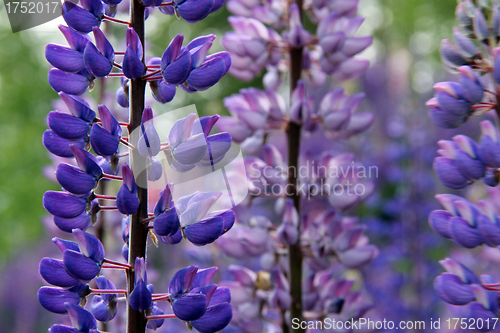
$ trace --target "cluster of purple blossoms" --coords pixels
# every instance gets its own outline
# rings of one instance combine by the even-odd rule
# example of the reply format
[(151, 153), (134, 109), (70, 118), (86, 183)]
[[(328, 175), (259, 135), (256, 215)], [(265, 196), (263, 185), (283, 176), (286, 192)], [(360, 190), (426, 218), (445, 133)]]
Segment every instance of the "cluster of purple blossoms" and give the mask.
[[(63, 233), (71, 233), (74, 239), (52, 238), (61, 253), (61, 258), (43, 258), (39, 266), (40, 274), (49, 285), (38, 289), (38, 300), (45, 309), (58, 314), (68, 314), (73, 326), (53, 325), (49, 332), (96, 332), (117, 317), (120, 303), (126, 303), (127, 332), (144, 332), (146, 328), (157, 329), (169, 318), (177, 318), (185, 322), (189, 328), (204, 333), (220, 331), (228, 325), (232, 317), (230, 289), (210, 283), (218, 267), (202, 268), (191, 266), (178, 270), (170, 280), (167, 292), (157, 293), (148, 281), (146, 249), (149, 236), (156, 246), (159, 240), (174, 246), (184, 238), (194, 245), (203, 246), (214, 242), (231, 229), (236, 215), (230, 210), (213, 210), (222, 192), (197, 192), (174, 199), (174, 186), (169, 182), (159, 196), (153, 210), (148, 210), (148, 203), (157, 199), (144, 187), (147, 181), (154, 182), (165, 176), (163, 166), (157, 159), (161, 153), (176, 172), (184, 172), (200, 166), (212, 166), (222, 160), (231, 146), (231, 136), (227, 133), (209, 134), (219, 119), (218, 115), (197, 118), (194, 113), (177, 120), (173, 125), (165, 142), (160, 139), (152, 109), (144, 104), (145, 86), (149, 82), (154, 98), (162, 104), (173, 100), (177, 86), (190, 93), (207, 89), (216, 84), (229, 70), (232, 62), (227, 51), (207, 55), (216, 35), (200, 36), (183, 46), (183, 35), (179, 34), (170, 43), (161, 57), (147, 57), (145, 52), (144, 23), (149, 12), (148, 7), (160, 7), (164, 13), (178, 15), (193, 24), (221, 7), (225, 1), (145, 1), (129, 4), (142, 20), (131, 16), (131, 22), (115, 19), (120, 1), (85, 0), (79, 5), (66, 1), (63, 5), (63, 16), (68, 26), (59, 26), (69, 46), (49, 44), (44, 52), (48, 61), (54, 68), (48, 72), (48, 81), (64, 103), (60, 110), (50, 112), (47, 118), (49, 129), (43, 135), (43, 145), (62, 162), (55, 169), (55, 177), (62, 191), (47, 191), (43, 197), (43, 207), (52, 215), (55, 226)], [(114, 77), (121, 78), (121, 85), (116, 94), (118, 104), (129, 109), (129, 122), (120, 122), (124, 117), (103, 104), (97, 106), (97, 112), (82, 96), (88, 89)], [(122, 220), (123, 255), (125, 262), (110, 259), (105, 240), (94, 226), (102, 228), (106, 222), (102, 211), (111, 211)], [(124, 51), (118, 53), (100, 28), (104, 21), (127, 25)], [(125, 271), (126, 289), (119, 289), (114, 285), (124, 284), (124, 279), (118, 279), (112, 270)], [(170, 302), (172, 313), (166, 313), (160, 302)], [(113, 195), (107, 195), (106, 190), (116, 189)], [(114, 180), (121, 183), (118, 188), (113, 185)], [(131, 135), (137, 127), (139, 136)], [(91, 302), (87, 303), (87, 296), (92, 296)], [(103, 201), (115, 203), (106, 206)]]
[[(287, 59), (282, 56), (282, 50), (290, 50), (290, 48), (301, 48), (303, 52), (302, 76), (312, 86), (324, 86), (329, 75), (339, 80), (356, 78), (363, 74), (369, 64), (368, 60), (355, 56), (372, 44), (372, 37), (355, 37), (356, 33), (364, 19), (356, 15), (358, 0), (326, 1), (314, 1), (310, 9), (308, 5), (301, 8), (294, 4), (289, 7), (286, 2), (277, 0), (268, 2), (233, 0), (228, 0), (227, 9), (236, 16), (228, 19), (235, 32), (228, 32), (221, 41), (231, 55), (232, 65), (230, 73), (241, 80), (250, 81), (266, 67), (267, 72), (264, 78), (264, 85), (270, 89), (277, 89), (288, 69)], [(303, 28), (299, 13), (303, 10), (307, 12), (311, 21), (318, 23), (315, 36)]]
[[(460, 25), (454, 28), (453, 36), (455, 43), (445, 40), (441, 43), (441, 54), (444, 65), (452, 72), (460, 74), (459, 82), (442, 82), (435, 84), (436, 96), (427, 102), (430, 117), (437, 126), (444, 128), (457, 128), (463, 124), (473, 115), (495, 116), (491, 110), (499, 117), (498, 86), (500, 82), (500, 54), (497, 42), (500, 31), (500, 9), (498, 3), (489, 4), (485, 2), (465, 0), (459, 2), (456, 8), (456, 17)], [(482, 134), (479, 143), (464, 135), (455, 135), (451, 141), (445, 140), (439, 141), (439, 155), (434, 162), (434, 168), (443, 185), (453, 189), (463, 189), (481, 178), (489, 187), (495, 187), (499, 184), (498, 166), (500, 149), (498, 130), (490, 120), (485, 120), (480, 123)], [(497, 212), (487, 195), (474, 203), (457, 195), (442, 194), (435, 196), (446, 210), (434, 210), (429, 216), (429, 224), (441, 236), (452, 240), (458, 245), (465, 248), (474, 248), (483, 244), (493, 247), (500, 245), (498, 217)], [(447, 259), (440, 262), (447, 271), (435, 279), (435, 288), (441, 298), (448, 303), (456, 305), (467, 305), (470, 318), (498, 318), (499, 314), (497, 295), (498, 285), (492, 281), (492, 277), (482, 276), (480, 280), (469, 270), (459, 263), (451, 259)], [(489, 326), (479, 330), (489, 332), (493, 328)]]
[[(291, 327), (291, 318), (314, 320), (334, 316), (344, 320), (362, 318), (373, 305), (362, 290), (354, 287), (356, 280), (338, 278), (347, 269), (357, 269), (371, 262), (379, 253), (364, 234), (365, 228), (350, 212), (375, 191), (367, 167), (355, 160), (355, 154), (349, 153), (342, 142), (367, 130), (375, 120), (371, 112), (356, 112), (364, 97), (362, 93), (352, 94), (332, 83), (333, 79), (338, 82), (359, 77), (368, 68), (368, 62), (356, 56), (371, 44), (372, 37), (356, 37), (355, 33), (363, 21), (357, 14), (357, 1), (331, 0), (300, 5), (283, 1), (266, 1), (228, 0), (227, 9), (234, 14), (227, 19), (235, 31), (227, 33), (221, 41), (230, 54), (232, 63), (229, 73), (242, 80), (250, 80), (266, 69), (263, 82), (266, 89), (247, 88), (223, 100), (232, 117), (221, 117), (216, 125), (220, 131), (228, 132), (246, 154), (240, 169), (227, 174), (229, 179), (246, 177), (250, 196), (234, 208), (236, 222), (228, 235), (215, 241), (224, 253), (237, 261), (229, 267), (234, 279), (220, 283), (231, 290), (234, 315), (231, 325), (243, 332), (272, 331), (287, 327), (295, 332), (303, 332)], [(318, 26), (315, 35), (302, 26), (301, 15), (306, 12)], [(286, 72), (290, 73), (290, 99), (288, 104), (280, 88)]]
[[(220, 52), (206, 56), (216, 36), (210, 35), (194, 38), (187, 46), (182, 46), (184, 36), (180, 33), (170, 43), (161, 58), (152, 57), (145, 66), (144, 47), (134, 27), (128, 27), (126, 34), (126, 51), (117, 53), (99, 28), (100, 22), (105, 20), (128, 24), (104, 14), (103, 3), (99, 0), (82, 1), (83, 8), (68, 1), (63, 6), (63, 17), (68, 25), (59, 27), (70, 47), (53, 44), (49, 44), (46, 49), (46, 58), (54, 68), (49, 71), (48, 79), (51, 86), (56, 91), (79, 96), (93, 87), (95, 79), (111, 76), (122, 76), (122, 85), (117, 92), (117, 102), (124, 107), (128, 107), (128, 80), (143, 78), (150, 83), (155, 99), (163, 104), (169, 102), (174, 98), (177, 85), (189, 93), (207, 89), (217, 83), (227, 72), (232, 64), (228, 52)], [(181, 7), (193, 7), (193, 1), (185, 1), (175, 6), (177, 12), (182, 13)], [(115, 55), (123, 55), (122, 65), (115, 62)], [(207, 9), (196, 4), (195, 7), (207, 15)], [(216, 10), (224, 4), (218, 0), (217, 6), (211, 9)], [(189, 22), (198, 21), (205, 17), (197, 16)], [(93, 32), (94, 42), (87, 34)], [(117, 68), (120, 72), (112, 72), (113, 68)], [(203, 1), (207, 3), (215, 1)]]

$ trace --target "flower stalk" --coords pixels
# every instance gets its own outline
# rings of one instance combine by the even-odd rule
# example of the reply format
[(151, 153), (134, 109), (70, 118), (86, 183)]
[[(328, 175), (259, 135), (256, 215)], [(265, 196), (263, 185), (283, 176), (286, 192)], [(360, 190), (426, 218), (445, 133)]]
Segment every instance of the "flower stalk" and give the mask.
[[(289, 258), (290, 274), (289, 278), (290, 284), (290, 295), (292, 299), (290, 318), (299, 318), (302, 322), (302, 268), (303, 258), (300, 239), (300, 218), (299, 220), (298, 230), (299, 230), (297, 243), (289, 245)], [(300, 150), (301, 125), (292, 121), (288, 125), (287, 131), (288, 153), (288, 163), (291, 170), (298, 170), (298, 166)], [(297, 87), (301, 76), (302, 68), (302, 60), (303, 47), (290, 47), (290, 96)], [(288, 178), (288, 184), (293, 189), (288, 197), (292, 199), (295, 207), (300, 217), (300, 196), (296, 188), (297, 180), (297, 173), (291, 172)], [(302, 18), (302, 0), (294, 0), (298, 7), (300, 12)], [(305, 330), (299, 327), (292, 332), (304, 332)], [(285, 323), (282, 327), (286, 333), (289, 329)]]
[[(133, 266), (137, 258), (146, 258), (146, 252), (148, 229), (147, 225), (143, 224), (142, 220), (148, 217), (148, 193), (147, 188), (139, 187), (137, 195), (139, 199), (139, 207), (132, 217), (130, 222), (129, 251), (129, 265)], [(131, 134), (135, 129), (141, 125), (142, 114), (145, 106), (145, 92), (146, 82), (141, 78), (131, 80), (130, 91), (130, 100), (129, 123), (128, 130)], [(131, 28), (135, 30), (142, 44), (144, 54), (145, 36), (145, 19), (144, 21), (145, 6), (138, 0), (131, 0), (130, 13)], [(141, 333), (145, 332), (147, 321), (144, 313), (133, 309), (128, 301), (127, 306), (127, 333)], [(133, 170), (145, 170), (145, 158), (140, 155), (137, 151), (132, 151), (130, 155), (130, 162)], [(135, 284), (134, 270), (132, 267), (127, 273), (127, 288), (128, 296), (133, 291)], [(135, 177), (147, 177), (146, 173), (141, 173)], [(135, 147), (138, 142), (131, 142)], [(139, 138), (131, 138), (131, 140), (136, 140)], [(143, 180), (141, 183), (146, 184)]]

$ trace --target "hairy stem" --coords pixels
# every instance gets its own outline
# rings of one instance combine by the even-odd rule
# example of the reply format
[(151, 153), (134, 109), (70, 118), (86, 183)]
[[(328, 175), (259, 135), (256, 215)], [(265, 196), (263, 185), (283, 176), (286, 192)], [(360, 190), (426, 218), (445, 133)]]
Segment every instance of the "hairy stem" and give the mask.
[[(302, 321), (302, 268), (303, 258), (301, 248), (300, 233), (301, 224), (299, 221), (299, 236), (298, 241), (294, 244), (289, 246), (290, 286), (290, 294), (292, 298), (291, 309), (291, 319), (298, 318)], [(288, 147), (288, 164), (290, 170), (298, 170), (298, 162), (300, 150), (300, 145), (301, 125), (290, 121), (287, 129)], [(298, 83), (301, 76), (302, 66), (302, 58), (303, 48), (292, 48), (290, 50), (290, 94), (292, 94)], [(300, 197), (297, 188), (297, 176), (296, 172), (290, 172), (288, 180), (288, 188), (293, 189), (288, 196), (293, 200), (296, 209), (300, 217)], [(293, 2), (297, 4), (302, 17), (302, 0), (294, 0)], [(300, 328), (295, 329), (291, 328), (293, 332), (306, 332)]]
[[(138, 196), (140, 203), (138, 210), (133, 215), (130, 222), (129, 245), (129, 264), (133, 267), (127, 271), (127, 288), (128, 296), (133, 291), (134, 285), (134, 275), (133, 268), (137, 257), (146, 257), (146, 250), (148, 230), (147, 225), (140, 222), (148, 216), (147, 209), (147, 202), (148, 194), (147, 189), (140, 186), (138, 188)], [(131, 80), (130, 93), (130, 107), (129, 124), (128, 129), (130, 134), (135, 129), (140, 126), (142, 114), (145, 104), (145, 92), (146, 82), (140, 78)], [(145, 42), (145, 25), (144, 18), (145, 6), (138, 0), (131, 0), (130, 13), (131, 26), (138, 35), (144, 48)], [(144, 313), (132, 309), (127, 302), (127, 333), (144, 333), (146, 329), (146, 325), (147, 321)], [(137, 150), (133, 150), (130, 155), (130, 164), (136, 178), (137, 183), (143, 185), (147, 183), (143, 180), (147, 177), (146, 171), (138, 174), (139, 170), (146, 170), (146, 160), (138, 154)], [(130, 142), (136, 147), (138, 138), (131, 138), (134, 142)]]

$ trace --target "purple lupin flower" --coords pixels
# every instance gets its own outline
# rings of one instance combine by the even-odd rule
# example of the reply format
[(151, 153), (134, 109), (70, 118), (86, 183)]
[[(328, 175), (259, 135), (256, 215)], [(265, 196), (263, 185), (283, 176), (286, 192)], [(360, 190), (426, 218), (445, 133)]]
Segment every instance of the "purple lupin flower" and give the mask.
[(133, 309), (138, 311), (142, 311), (146, 310), (150, 308), (152, 302), (151, 293), (147, 287), (147, 279), (145, 263), (143, 258), (136, 258), (135, 265), (135, 285), (133, 290), (130, 295), (130, 305)]
[(117, 152), (122, 132), (122, 130), (119, 123), (106, 106), (102, 104), (98, 106), (99, 115), (101, 120), (101, 125), (94, 123), (92, 126), (90, 133), (90, 141), (95, 152), (102, 156), (111, 156)]
[(139, 205), (139, 200), (137, 197), (138, 188), (135, 182), (133, 174), (130, 168), (126, 163), (122, 167), (122, 171), (123, 183), (119, 191), (118, 190), (116, 201), (118, 210), (123, 214), (128, 215), (135, 213)]

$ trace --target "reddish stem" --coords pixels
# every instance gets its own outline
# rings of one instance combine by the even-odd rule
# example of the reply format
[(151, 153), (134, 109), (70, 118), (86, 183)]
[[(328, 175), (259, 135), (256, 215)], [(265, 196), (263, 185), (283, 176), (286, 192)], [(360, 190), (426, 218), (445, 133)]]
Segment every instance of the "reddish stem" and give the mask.
[(165, 315), (160, 315), (146, 316), (146, 319), (150, 320), (159, 319), (166, 319), (177, 318), (175, 314), (163, 314)]
[(107, 174), (103, 174), (103, 178), (111, 179), (116, 180), (118, 180), (122, 181), (123, 179), (123, 178), (118, 176)]
[(94, 193), (95, 198), (99, 199), (110, 200), (116, 200), (116, 196), (111, 196), (96, 194)]
[(129, 264), (125, 263), (123, 263), (115, 261), (105, 258), (104, 261), (106, 263), (118, 266), (126, 267), (125, 268), (129, 269), (132, 267)]
[(90, 289), (91, 293), (98, 294), (113, 294), (117, 293), (126, 294), (127, 292), (126, 290), (122, 289)]
[(130, 26), (131, 24), (131, 23), (127, 21), (121, 20), (111, 17), (110, 17), (106, 15), (105, 14), (103, 18), (105, 19), (105, 20), (117, 23), (124, 24)]
[(143, 76), (142, 79), (146, 79), (150, 77), (160, 73), (161, 71), (161, 69), (157, 69), (159, 70), (156, 70), (153, 72)]
[(117, 210), (117, 207), (115, 206), (99, 206), (99, 209), (102, 210)]

